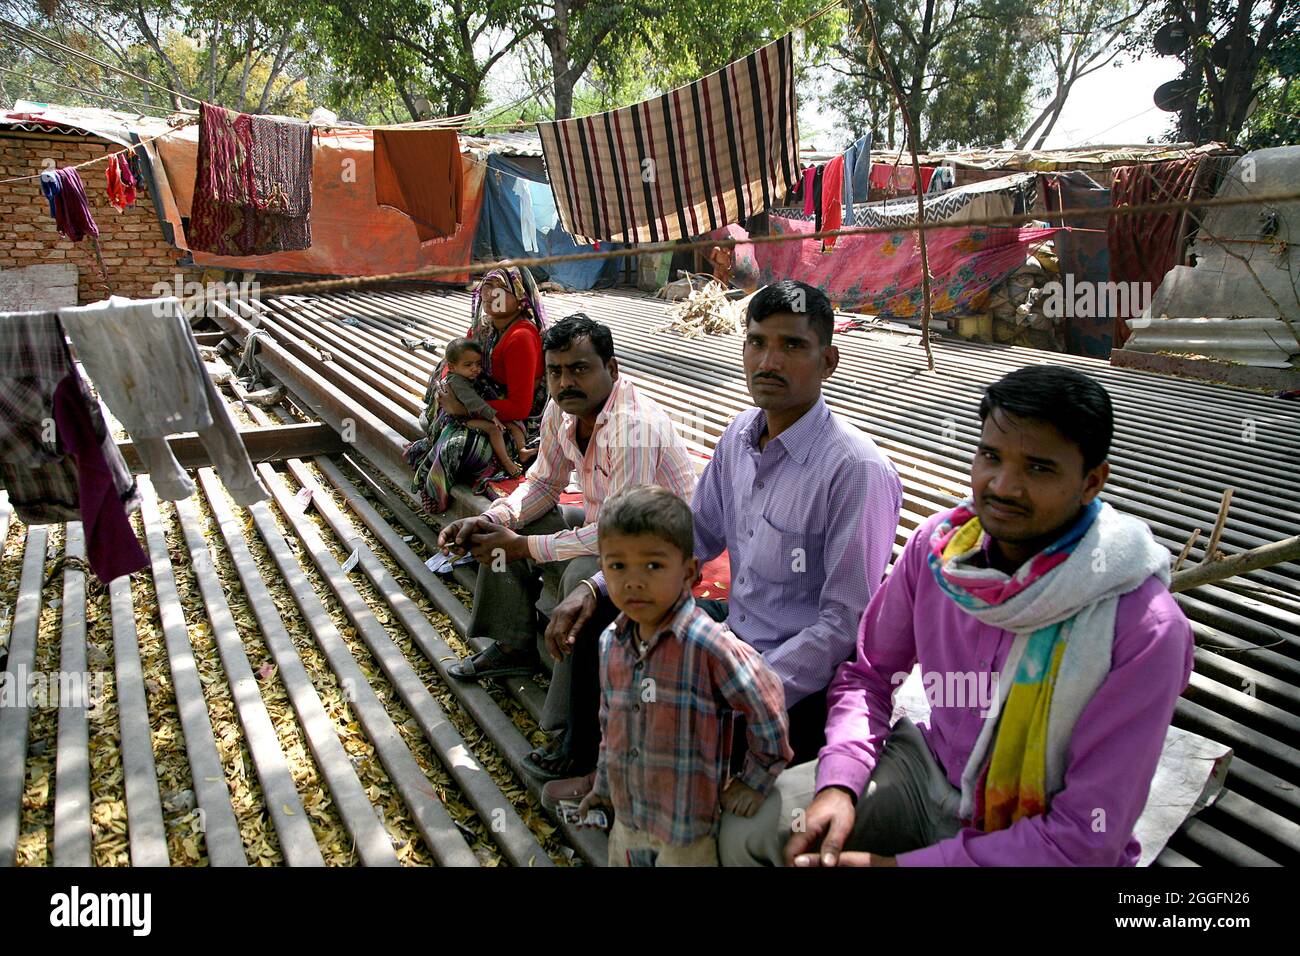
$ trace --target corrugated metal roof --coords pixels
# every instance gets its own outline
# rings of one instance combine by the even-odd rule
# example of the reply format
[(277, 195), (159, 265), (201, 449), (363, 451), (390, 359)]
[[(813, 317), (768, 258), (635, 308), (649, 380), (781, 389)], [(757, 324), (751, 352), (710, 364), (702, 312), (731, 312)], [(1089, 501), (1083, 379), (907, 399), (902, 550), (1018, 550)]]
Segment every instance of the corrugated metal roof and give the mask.
[[(919, 521), (963, 495), (978, 428), (975, 412), (983, 386), (1015, 367), (1050, 362), (1081, 368), (1110, 390), (1118, 418), (1107, 499), (1146, 522), (1171, 553), (1180, 550), (1194, 528), (1212, 528), (1223, 488), (1237, 489), (1223, 538), (1224, 550), (1239, 551), (1293, 534), (1300, 502), (1300, 411), (1294, 404), (1242, 390), (1112, 367), (1096, 359), (954, 341), (936, 342), (936, 372), (927, 372), (917, 336), (868, 330), (837, 337), (842, 363), (824, 388), (827, 402), (839, 415), (868, 431), (897, 464), (905, 491), (896, 551)], [(1300, 863), (1300, 760), (1295, 749), (1300, 726), (1300, 567), (1294, 562), (1176, 595), (1196, 635), (1195, 672), (1175, 712), (1175, 725), (1235, 748), (1226, 789), (1216, 804), (1187, 822), (1166, 848), (1162, 863)], [(419, 432), (414, 422), (435, 357), (403, 347), (401, 340), (431, 338), (439, 343), (464, 332), (470, 300), (466, 293), (414, 289), (299, 297), (290, 302), (270, 297), (260, 326), (296, 356), (335, 400), (357, 404), (393, 432), (392, 461), (400, 463), (400, 445)], [(632, 292), (618, 290), (544, 296), (553, 317), (581, 311), (612, 326), (622, 373), (666, 407), (690, 447), (707, 453), (732, 417), (750, 403), (739, 370), (739, 337), (686, 340), (652, 331), (667, 320), (668, 303)], [(1250, 441), (1242, 441), (1243, 422), (1254, 422)], [(1205, 533), (1188, 560), (1203, 557)]]
[(472, 137), (461, 137), (477, 144), (481, 142), (488, 151), (508, 156), (534, 156), (539, 157), (543, 155), (540, 137), (535, 131), (503, 131)]
[(1167, 352), (1215, 359), (1250, 366), (1272, 368), (1291, 368), (1293, 357), (1300, 353), (1300, 344), (1285, 323), (1276, 318), (1166, 318), (1129, 320), (1133, 333), (1124, 346), (1128, 350), (1152, 353)]
[(130, 145), (132, 132), (143, 138), (165, 132), (171, 125), (166, 119), (142, 114), (87, 107), (72, 107), (25, 100), (16, 100), (13, 107), (0, 116), (0, 127), (36, 132), (52, 132), (75, 135), (93, 135), (124, 145)]

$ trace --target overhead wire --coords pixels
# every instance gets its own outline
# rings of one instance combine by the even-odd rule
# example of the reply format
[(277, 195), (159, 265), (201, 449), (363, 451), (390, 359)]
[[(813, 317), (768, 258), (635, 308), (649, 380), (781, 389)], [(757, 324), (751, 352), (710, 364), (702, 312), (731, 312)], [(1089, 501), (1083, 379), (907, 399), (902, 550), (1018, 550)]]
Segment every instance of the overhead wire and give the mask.
[(61, 51), (134, 79), (141, 83), (154, 87), (171, 96), (190, 101), (197, 104), (201, 101), (160, 84), (125, 69), (106, 62), (84, 52), (52, 39), (37, 31), (32, 30), (0, 16), (0, 23), (17, 30), (21, 33)]
[[(145, 104), (99, 90), (92, 90), (60, 82), (0, 66), (0, 71), (25, 79), (30, 82), (43, 84), (125, 104), (151, 111), (157, 111), (166, 109), (156, 104)], [(167, 111), (153, 114), (163, 118), (175, 111)]]

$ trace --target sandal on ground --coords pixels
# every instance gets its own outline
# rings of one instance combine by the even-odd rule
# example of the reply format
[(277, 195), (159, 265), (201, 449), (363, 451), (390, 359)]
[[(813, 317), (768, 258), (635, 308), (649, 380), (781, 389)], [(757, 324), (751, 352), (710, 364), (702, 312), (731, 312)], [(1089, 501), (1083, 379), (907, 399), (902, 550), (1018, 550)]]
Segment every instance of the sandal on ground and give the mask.
[(547, 781), (563, 780), (574, 776), (582, 770), (562, 745), (557, 745), (552, 751), (544, 747), (536, 748), (522, 759), (521, 763), (526, 772), (535, 778)]
[(543, 786), (541, 793), (541, 801), (544, 808), (553, 812), (558, 810), (559, 804), (564, 801), (573, 802), (581, 802), (594, 787), (595, 775), (594, 771), (584, 776), (566, 778), (550, 781)]
[(468, 680), (530, 674), (535, 670), (527, 652), (508, 653), (502, 650), (499, 643), (494, 643), (486, 649), (449, 666), (448, 673), (457, 679)]

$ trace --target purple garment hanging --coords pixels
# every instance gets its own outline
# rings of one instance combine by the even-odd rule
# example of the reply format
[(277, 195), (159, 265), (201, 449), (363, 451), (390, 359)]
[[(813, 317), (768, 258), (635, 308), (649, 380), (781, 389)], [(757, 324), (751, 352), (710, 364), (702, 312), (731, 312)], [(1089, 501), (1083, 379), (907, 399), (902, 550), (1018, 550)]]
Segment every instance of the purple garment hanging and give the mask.
[(96, 237), (100, 234), (87, 199), (82, 181), (75, 168), (68, 167), (57, 171), (60, 187), (54, 202), (56, 221), (59, 233), (74, 242), (78, 242), (87, 235)]

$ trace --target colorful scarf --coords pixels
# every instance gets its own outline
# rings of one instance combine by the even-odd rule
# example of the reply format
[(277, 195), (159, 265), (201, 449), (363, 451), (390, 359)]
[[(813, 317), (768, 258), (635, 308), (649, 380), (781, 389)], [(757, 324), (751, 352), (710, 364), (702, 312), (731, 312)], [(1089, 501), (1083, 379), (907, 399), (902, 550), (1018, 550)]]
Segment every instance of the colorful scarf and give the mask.
[(107, 193), (111, 205), (121, 213), (127, 207), (135, 204), (136, 194), (135, 178), (124, 155), (118, 154), (108, 160), (106, 171)]
[(1058, 539), (1010, 575), (987, 566), (983, 558), (989, 542), (969, 500), (958, 506), (936, 526), (929, 539), (929, 568), (942, 591), (983, 623), (1013, 632), (1016, 636), (998, 683), (998, 702), (981, 731), (962, 775), (962, 817), (985, 832), (1007, 828), (1021, 818), (1046, 813), (1053, 795), (1063, 788), (1069, 742), (1079, 716), (1109, 672), (1118, 598), (1141, 585), (1153, 574), (1169, 581), (1169, 555), (1143, 524), (1094, 499)]

